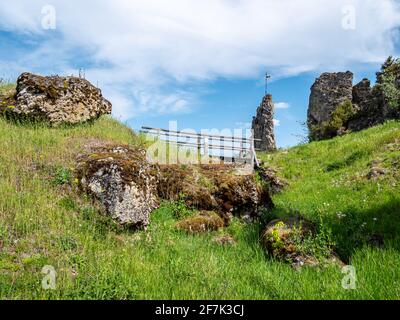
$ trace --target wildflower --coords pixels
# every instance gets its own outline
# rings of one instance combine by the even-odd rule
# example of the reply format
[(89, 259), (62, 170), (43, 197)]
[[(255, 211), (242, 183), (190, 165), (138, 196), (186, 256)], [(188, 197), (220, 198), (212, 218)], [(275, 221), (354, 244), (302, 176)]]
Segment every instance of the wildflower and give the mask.
[(338, 212), (337, 215), (338, 218), (341, 219), (346, 217), (346, 214), (341, 213), (343, 212)]

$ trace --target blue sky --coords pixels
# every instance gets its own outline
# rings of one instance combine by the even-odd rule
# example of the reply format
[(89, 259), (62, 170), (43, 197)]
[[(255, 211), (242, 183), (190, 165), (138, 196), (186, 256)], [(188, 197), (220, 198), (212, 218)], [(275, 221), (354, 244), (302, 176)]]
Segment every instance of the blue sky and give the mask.
[(248, 127), (264, 94), (263, 74), (268, 70), (272, 75), (269, 91), (277, 105), (276, 116), (276, 131), (278, 146), (283, 147), (296, 145), (305, 133), (301, 123), (305, 121), (311, 84), (321, 72), (352, 70), (355, 74), (355, 83), (365, 77), (373, 80), (380, 65), (388, 55), (398, 55), (399, 49), (400, 6), (398, 0), (279, 0), (216, 0), (212, 1), (172, 0), (167, 3), (160, 0), (136, 1), (116, 0), (112, 1), (100, 0), (75, 1), (57, 0), (17, 0), (0, 3), (0, 76), (14, 80), (21, 72), (28, 71), (43, 74), (77, 75), (80, 68), (84, 69), (87, 78), (102, 89), (104, 94), (113, 104), (113, 115), (137, 129), (143, 126), (168, 127), (170, 121), (178, 121), (178, 129), (192, 128), (199, 131), (203, 129), (236, 129)]

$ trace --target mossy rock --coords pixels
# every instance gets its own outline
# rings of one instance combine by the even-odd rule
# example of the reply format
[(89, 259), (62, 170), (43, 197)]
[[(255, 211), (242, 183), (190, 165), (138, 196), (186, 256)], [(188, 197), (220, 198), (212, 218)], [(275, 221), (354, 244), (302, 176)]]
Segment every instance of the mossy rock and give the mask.
[(203, 211), (193, 216), (180, 221), (176, 224), (176, 228), (182, 231), (192, 234), (196, 234), (214, 231), (217, 231), (225, 226), (224, 220), (217, 213), (209, 211)]

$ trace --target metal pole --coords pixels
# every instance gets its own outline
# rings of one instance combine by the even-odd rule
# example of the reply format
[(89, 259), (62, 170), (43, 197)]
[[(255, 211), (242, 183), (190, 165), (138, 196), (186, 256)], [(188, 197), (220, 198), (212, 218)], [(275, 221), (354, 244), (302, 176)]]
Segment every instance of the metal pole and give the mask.
[(267, 72), (265, 75), (265, 95), (267, 95), (268, 91), (268, 81), (271, 77)]

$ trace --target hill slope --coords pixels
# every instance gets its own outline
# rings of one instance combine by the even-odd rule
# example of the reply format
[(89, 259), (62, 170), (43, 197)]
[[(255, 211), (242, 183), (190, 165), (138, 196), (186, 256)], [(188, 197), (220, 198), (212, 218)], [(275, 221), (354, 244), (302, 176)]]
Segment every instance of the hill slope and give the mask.
[[(313, 143), (262, 157), (272, 166), (279, 169), (280, 175), (288, 180), (289, 187), (273, 198), (277, 206), (272, 215), (282, 216), (298, 212), (315, 221), (320, 220), (332, 230), (337, 246), (337, 251), (357, 269), (357, 290), (344, 290), (341, 285), (343, 275), (338, 267), (305, 268), (300, 272), (293, 270), (291, 266), (267, 257), (259, 244), (260, 222), (248, 225), (236, 220), (225, 230), (200, 236), (191, 236), (175, 230), (174, 225), (183, 208), (180, 204), (163, 204), (153, 215), (149, 230), (136, 233), (118, 228), (106, 218), (99, 216), (97, 206), (87, 198), (78, 195), (72, 174), (75, 156), (86, 143), (104, 140), (133, 145), (143, 143), (127, 127), (105, 116), (95, 123), (71, 128), (54, 129), (39, 125), (23, 126), (0, 120), (0, 298), (5, 299), (163, 299), (299, 299), (400, 298), (400, 248), (398, 236), (400, 227), (399, 162), (400, 124), (392, 122), (369, 130), (328, 141)], [(43, 265), (53, 265), (57, 273), (56, 290), (42, 290)], [(386, 167), (387, 173), (374, 180), (366, 179), (373, 160), (378, 160), (377, 166)], [(233, 246), (221, 246), (213, 241), (213, 237), (230, 233), (238, 243)], [(369, 236), (374, 234), (384, 237), (384, 248), (380, 249), (365, 245)]]

